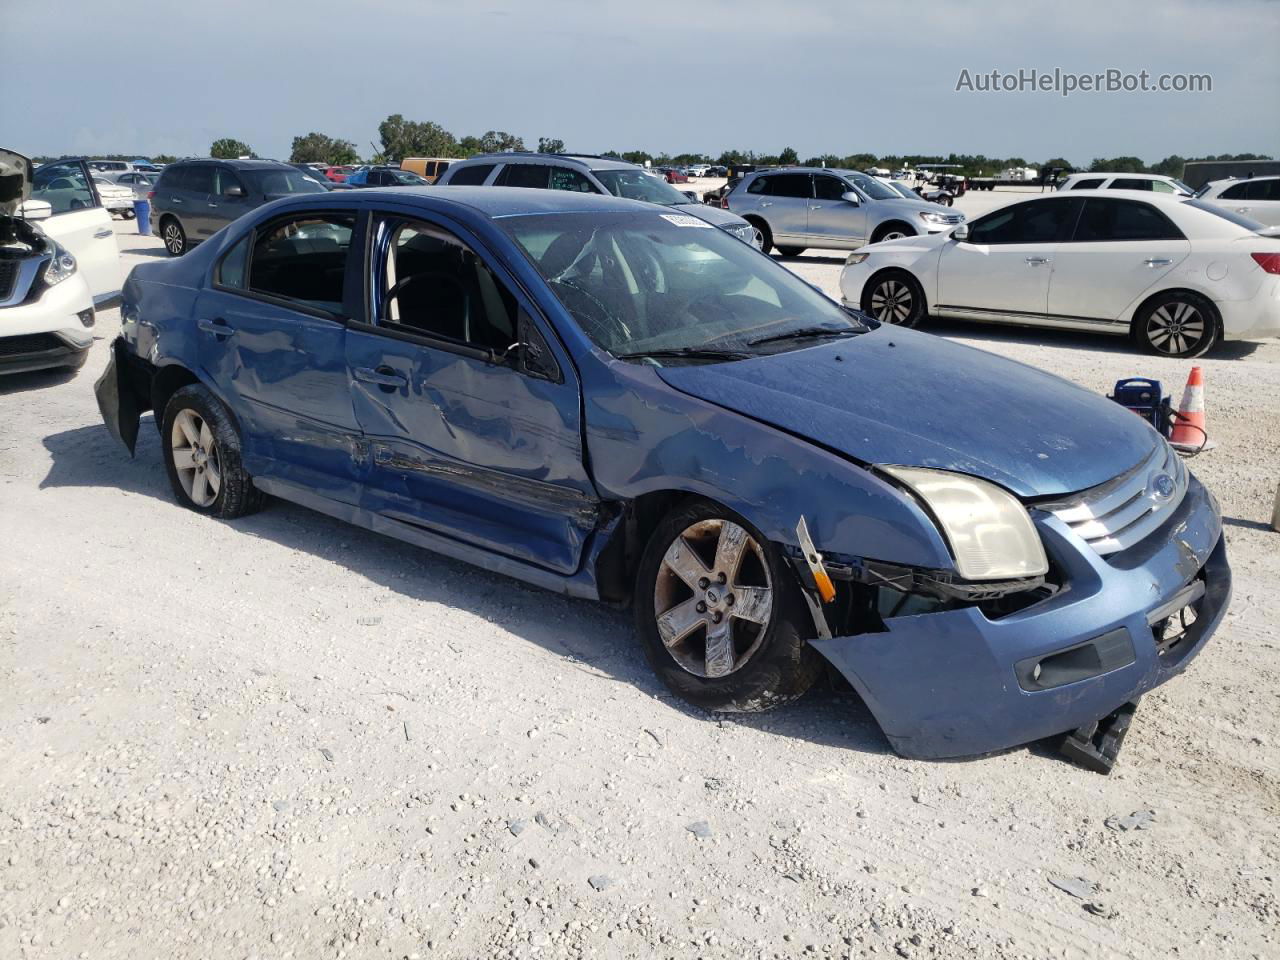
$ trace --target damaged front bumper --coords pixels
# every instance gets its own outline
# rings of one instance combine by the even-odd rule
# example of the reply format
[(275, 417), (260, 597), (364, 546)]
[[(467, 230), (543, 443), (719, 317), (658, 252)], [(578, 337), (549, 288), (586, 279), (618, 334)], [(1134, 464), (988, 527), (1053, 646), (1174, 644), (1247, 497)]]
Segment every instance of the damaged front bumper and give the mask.
[[(1046, 548), (1061, 574), (1062, 587), (1044, 599), (1004, 616), (989, 617), (976, 605), (884, 619), (881, 631), (816, 639), (811, 643), (843, 674), (867, 704), (896, 751), (911, 758), (942, 758), (985, 754), (1091, 725), (1182, 671), (1212, 635), (1227, 609), (1232, 588), (1219, 508), (1210, 493), (1192, 477), (1185, 499), (1165, 524), (1133, 548), (1104, 559), (1077, 538), (1059, 519), (1043, 514), (1036, 519)], [(1164, 633), (1170, 616), (1193, 619), (1170, 639)]]

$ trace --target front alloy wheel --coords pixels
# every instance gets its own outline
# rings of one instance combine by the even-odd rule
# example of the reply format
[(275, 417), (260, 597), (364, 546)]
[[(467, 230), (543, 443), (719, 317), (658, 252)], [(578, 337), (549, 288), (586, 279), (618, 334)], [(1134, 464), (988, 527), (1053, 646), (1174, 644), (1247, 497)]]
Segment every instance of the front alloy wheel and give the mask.
[(822, 658), (806, 643), (811, 629), (796, 573), (779, 551), (741, 518), (711, 501), (693, 497), (671, 511), (655, 528), (639, 561), (633, 603), (638, 633), (650, 665), (669, 688), (688, 703), (713, 711), (760, 711), (800, 696), (814, 683), (822, 668)]
[(924, 316), (925, 305), (922, 291), (918, 283), (905, 272), (893, 271), (874, 279), (863, 293), (862, 310), (881, 322), (908, 327), (915, 327)]

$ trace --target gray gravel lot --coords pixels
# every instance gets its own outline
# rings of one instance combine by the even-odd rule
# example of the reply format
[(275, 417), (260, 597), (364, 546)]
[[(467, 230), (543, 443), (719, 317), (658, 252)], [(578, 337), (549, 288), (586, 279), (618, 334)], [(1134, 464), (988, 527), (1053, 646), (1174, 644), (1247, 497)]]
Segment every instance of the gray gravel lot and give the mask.
[[(724, 721), (682, 706), (650, 675), (624, 614), (539, 591), (281, 503), (231, 524), (207, 520), (174, 504), (153, 430), (145, 425), (134, 461), (106, 437), (91, 392), (119, 323), (116, 310), (100, 315), (99, 341), (80, 375), (18, 375), (0, 386), (0, 892), (0, 958), (581, 957), (1276, 957), (1280, 914), (1280, 535), (1265, 529), (1280, 473), (1280, 342), (1228, 345), (1204, 361), (1210, 432), (1220, 446), (1191, 465), (1222, 502), (1237, 588), (1224, 626), (1188, 672), (1144, 700), (1115, 773), (1107, 779), (1070, 766), (1039, 746), (967, 762), (919, 763), (896, 758), (855, 696), (822, 689), (775, 713)], [(1121, 376), (1152, 375), (1179, 393), (1191, 364), (1134, 355), (1123, 340), (935, 321), (932, 332), (1046, 369), (1102, 392)], [(841, 255), (807, 254), (786, 265), (835, 294)], [(161, 251), (117, 223), (126, 267)], [(965, 197), (962, 210), (1016, 198), (1000, 193)], [(964, 390), (963, 374), (939, 389)]]

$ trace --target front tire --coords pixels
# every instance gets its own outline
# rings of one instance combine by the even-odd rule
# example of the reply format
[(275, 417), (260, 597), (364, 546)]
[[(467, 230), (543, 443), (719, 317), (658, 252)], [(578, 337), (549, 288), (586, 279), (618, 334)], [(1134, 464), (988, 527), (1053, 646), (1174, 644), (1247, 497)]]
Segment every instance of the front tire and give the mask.
[(264, 498), (242, 466), (240, 438), (226, 408), (209, 389), (201, 384), (191, 384), (176, 391), (166, 405), (163, 418), (162, 441), (166, 468), (175, 496), (179, 503), (199, 513), (230, 520), (253, 512), (261, 507)]
[(758, 243), (757, 245), (761, 252), (767, 255), (773, 247), (771, 231), (768, 226), (764, 221), (754, 217), (748, 217), (747, 220), (756, 232)]
[(871, 238), (872, 243), (902, 238), (915, 235), (915, 231), (908, 226), (899, 222), (889, 222), (878, 227)]
[(923, 289), (913, 276), (902, 270), (888, 270), (873, 277), (863, 290), (861, 301), (861, 310), (881, 322), (907, 327), (915, 327), (926, 317), (926, 305)]
[(804, 253), (807, 248), (790, 246), (786, 247), (779, 246), (777, 249), (780, 255), (784, 257), (798, 257)]
[(188, 245), (185, 232), (180, 222), (172, 216), (166, 216), (161, 223), (161, 237), (168, 254), (173, 257), (180, 257), (187, 251)]
[(776, 549), (742, 518), (710, 501), (694, 497), (668, 514), (655, 529), (640, 560), (634, 602), (637, 630), (647, 658), (660, 679), (680, 698), (705, 710), (729, 712), (757, 712), (802, 696), (820, 675), (823, 661), (804, 638), (805, 609), (795, 575)]
[(1139, 348), (1155, 355), (1176, 358), (1192, 358), (1201, 356), (1216, 344), (1220, 335), (1220, 316), (1211, 302), (1197, 294), (1181, 291), (1172, 291), (1157, 296), (1140, 308), (1131, 324), (1130, 336)]

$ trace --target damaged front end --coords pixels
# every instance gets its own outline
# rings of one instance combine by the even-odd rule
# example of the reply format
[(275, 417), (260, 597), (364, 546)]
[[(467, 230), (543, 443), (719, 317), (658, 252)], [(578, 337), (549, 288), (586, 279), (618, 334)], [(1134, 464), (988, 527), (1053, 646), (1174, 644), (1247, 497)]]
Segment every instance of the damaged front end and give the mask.
[[(817, 636), (811, 642), (863, 698), (897, 753), (916, 759), (983, 755), (1049, 737), (1063, 737), (1067, 755), (1093, 770), (1109, 771), (1139, 697), (1184, 669), (1216, 629), (1229, 605), (1231, 582), (1217, 503), (1192, 477), (1185, 498), (1159, 528), (1124, 552), (1100, 556), (1057, 516), (1034, 510), (1034, 521), (1051, 563), (1046, 574), (1006, 581), (967, 581), (949, 571), (914, 568), (838, 554), (822, 554), (798, 531), (800, 547), (788, 550), (808, 596)], [(833, 589), (821, 589), (824, 576)]]

